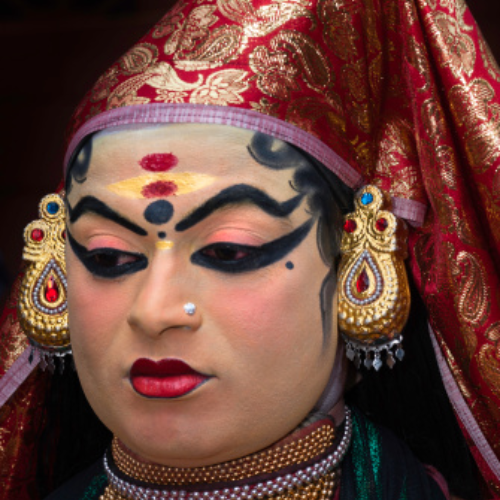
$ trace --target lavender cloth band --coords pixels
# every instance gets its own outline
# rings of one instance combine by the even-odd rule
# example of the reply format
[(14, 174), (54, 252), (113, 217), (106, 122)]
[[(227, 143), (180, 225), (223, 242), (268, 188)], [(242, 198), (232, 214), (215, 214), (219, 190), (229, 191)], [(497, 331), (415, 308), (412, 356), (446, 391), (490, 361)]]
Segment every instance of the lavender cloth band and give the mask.
[[(346, 184), (353, 189), (359, 189), (365, 182), (361, 174), (321, 140), (296, 126), (273, 117), (255, 111), (235, 107), (192, 104), (151, 103), (147, 105), (127, 106), (106, 111), (88, 120), (74, 135), (65, 154), (64, 167), (65, 172), (74, 154), (82, 140), (90, 134), (111, 128), (134, 125), (145, 125), (175, 123), (195, 123), (227, 125), (261, 132), (290, 143), (306, 151), (332, 171)], [(422, 225), (427, 207), (417, 201), (393, 197), (393, 210), (396, 215), (406, 220), (415, 227)]]

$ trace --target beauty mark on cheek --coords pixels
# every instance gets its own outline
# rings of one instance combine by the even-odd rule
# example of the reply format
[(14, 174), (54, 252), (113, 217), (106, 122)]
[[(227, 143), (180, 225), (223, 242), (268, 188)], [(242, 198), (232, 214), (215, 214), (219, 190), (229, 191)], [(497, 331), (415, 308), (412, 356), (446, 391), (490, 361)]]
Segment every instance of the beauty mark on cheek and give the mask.
[(289, 261), (288, 261), (285, 265), (287, 269), (291, 270), (294, 269), (294, 266), (293, 262)]
[(178, 158), (174, 154), (170, 153), (153, 153), (145, 156), (138, 162), (142, 169), (152, 172), (165, 172), (175, 167), (178, 163)]

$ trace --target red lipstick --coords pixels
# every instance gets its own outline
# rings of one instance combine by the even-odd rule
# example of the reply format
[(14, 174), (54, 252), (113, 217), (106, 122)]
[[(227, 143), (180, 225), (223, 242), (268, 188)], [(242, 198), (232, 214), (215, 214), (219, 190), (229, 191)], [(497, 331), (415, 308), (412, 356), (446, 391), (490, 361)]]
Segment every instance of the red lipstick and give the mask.
[(130, 381), (135, 391), (143, 396), (151, 398), (176, 398), (188, 394), (207, 381), (210, 377), (200, 373), (193, 369), (186, 363), (180, 360), (174, 359), (164, 359), (157, 361), (145, 358), (140, 358), (133, 363), (130, 372)]

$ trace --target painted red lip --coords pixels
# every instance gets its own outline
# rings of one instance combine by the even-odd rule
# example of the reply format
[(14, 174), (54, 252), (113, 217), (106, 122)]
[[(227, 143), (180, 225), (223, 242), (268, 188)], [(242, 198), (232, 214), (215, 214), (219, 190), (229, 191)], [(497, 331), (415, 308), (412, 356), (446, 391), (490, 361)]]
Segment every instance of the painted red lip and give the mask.
[(174, 359), (165, 359), (157, 361), (145, 358), (142, 358), (135, 361), (132, 366), (130, 372), (130, 381), (135, 391), (141, 395), (151, 398), (176, 398), (188, 394), (205, 382), (211, 378), (194, 370), (186, 363), (180, 360)]

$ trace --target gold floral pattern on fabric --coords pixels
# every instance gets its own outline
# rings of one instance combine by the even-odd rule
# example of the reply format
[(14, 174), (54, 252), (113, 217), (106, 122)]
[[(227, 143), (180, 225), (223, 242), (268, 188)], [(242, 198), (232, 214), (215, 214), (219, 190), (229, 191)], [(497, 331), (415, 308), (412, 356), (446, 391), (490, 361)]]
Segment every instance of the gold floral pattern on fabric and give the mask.
[(464, 251), (460, 251), (457, 256), (457, 263), (461, 270), (461, 273), (459, 285), (458, 308), (460, 315), (467, 323), (476, 326), (481, 325), (484, 321), (489, 312), (490, 306), (490, 297), (486, 283), (486, 274), (484, 268), (477, 257), (471, 253)]
[(175, 59), (183, 59), (185, 54), (191, 52), (195, 47), (197, 42), (206, 40), (210, 35), (209, 28), (217, 22), (218, 18), (214, 13), (217, 7), (210, 5), (203, 5), (193, 9), (185, 21), (180, 23), (178, 27), (172, 34), (165, 43), (164, 48), (165, 54), (170, 55), (175, 54)]
[(248, 88), (247, 73), (246, 71), (234, 69), (235, 70), (224, 70), (211, 74), (207, 79), (203, 85), (199, 87), (191, 94), (190, 101), (192, 103), (220, 105), (225, 105), (243, 102), (241, 94)]
[(158, 50), (155, 45), (143, 43), (135, 46), (120, 58), (119, 63), (125, 75), (137, 74), (144, 71), (153, 64), (155, 63), (158, 57)]
[(284, 30), (276, 37), (271, 40), (269, 47), (259, 45), (250, 56), (249, 60), (250, 68), (257, 74), (257, 85), (262, 92), (279, 99), (288, 100), (292, 92), (300, 90), (300, 85), (296, 80), (300, 76), (309, 87), (319, 91), (328, 85), (330, 81), (330, 75), (326, 61), (312, 40), (302, 34)]
[(476, 50), (474, 42), (471, 37), (461, 31), (461, 25), (457, 19), (442, 12), (436, 12), (429, 15), (426, 20), (430, 25), (430, 34), (432, 42), (438, 50), (442, 65), (447, 68), (458, 78), (464, 73), (468, 76), (472, 75), (476, 59)]
[(500, 397), (500, 322), (495, 322), (485, 331), (485, 337), (491, 342), (482, 346), (479, 352), (479, 357), (478, 366), (484, 378), (489, 381), (493, 391), (497, 397)]
[(396, 178), (398, 182), (393, 182), (393, 196), (408, 197), (420, 184), (419, 179), (420, 175), (418, 171), (418, 157), (411, 124), (409, 122), (397, 117), (388, 117), (382, 129), (381, 138), (378, 144), (378, 152), (377, 169), (380, 175), (381, 186), (385, 187), (386, 183), (385, 180), (391, 180)]
[(485, 40), (481, 39), (480, 38), (479, 43), (480, 51), (483, 63), (490, 77), (494, 79), (495, 81), (500, 82), (500, 68), (488, 44)]
[(356, 2), (352, 2), (340, 0), (333, 1), (325, 0), (318, 1), (318, 15), (323, 25), (323, 37), (327, 45), (336, 56), (346, 61), (355, 61), (359, 56), (358, 42), (360, 35), (354, 26), (352, 14), (353, 10), (359, 10), (359, 5), (356, 7)]
[(290, 20), (296, 20), (300, 18), (308, 19), (311, 23), (311, 27), (315, 29), (315, 20), (309, 8), (309, 2), (305, 1), (289, 2), (285, 1), (277, 2), (270, 2), (255, 9), (252, 0), (217, 0), (217, 6), (222, 15), (244, 27), (245, 34), (247, 38), (263, 37), (268, 35), (282, 26)]
[(183, 60), (177, 60), (176, 66), (180, 69), (188, 71), (193, 71), (218, 67), (230, 61), (237, 56), (240, 49), (243, 36), (243, 31), (240, 27), (234, 26), (222, 26), (211, 31), (207, 39), (190, 52), (183, 54)]
[(1, 371), (2, 375), (11, 367), (14, 362), (24, 351), (27, 347), (26, 337), (25, 337), (18, 321), (14, 318), (13, 313), (5, 318), (4, 322), (0, 326), (0, 358), (2, 366)]
[(450, 105), (455, 119), (460, 126), (464, 125), (468, 128), (465, 137), (466, 152), (471, 165), (478, 173), (482, 173), (492, 165), (500, 157), (500, 104), (495, 101), (495, 92), (490, 83), (483, 79), (474, 79), (467, 85), (457, 85), (451, 88), (449, 92)]

